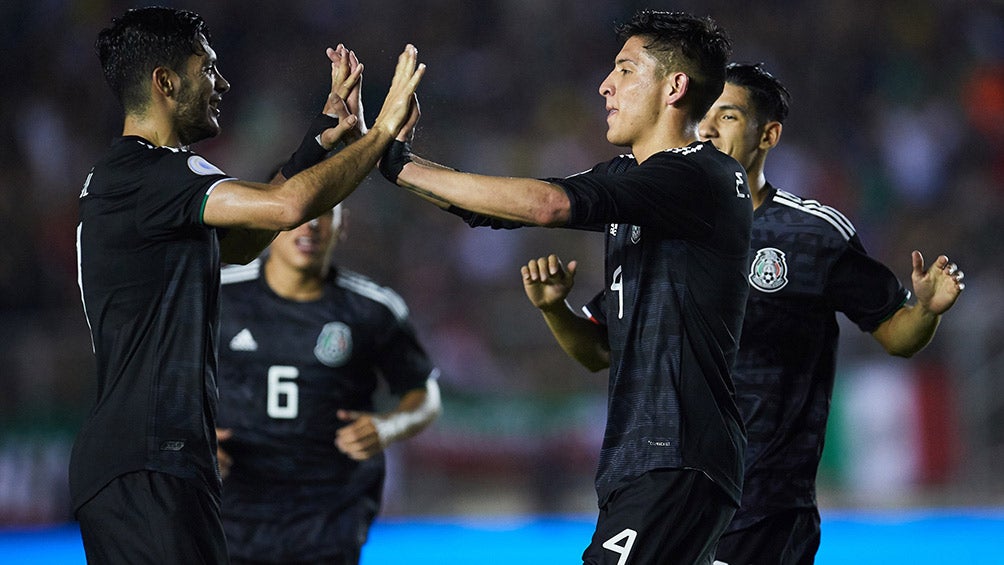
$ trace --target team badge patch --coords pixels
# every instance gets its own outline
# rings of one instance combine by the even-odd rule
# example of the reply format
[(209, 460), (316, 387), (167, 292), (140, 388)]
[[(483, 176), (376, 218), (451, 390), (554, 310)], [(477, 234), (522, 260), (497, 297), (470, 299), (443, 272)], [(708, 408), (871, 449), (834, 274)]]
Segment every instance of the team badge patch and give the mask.
[(314, 351), (316, 358), (322, 363), (330, 367), (339, 367), (345, 364), (351, 356), (352, 344), (351, 330), (347, 325), (341, 322), (330, 322), (323, 327), (318, 337)]
[(224, 174), (222, 170), (210, 163), (202, 157), (194, 154), (193, 156), (189, 157), (187, 162), (190, 169), (193, 173), (204, 176), (207, 175)]
[(749, 281), (753, 287), (763, 292), (770, 293), (776, 292), (785, 286), (788, 281), (786, 277), (787, 269), (784, 251), (774, 248), (762, 248), (757, 253), (750, 268)]
[(632, 225), (630, 232), (630, 240), (633, 244), (637, 244), (641, 238), (641, 227)]

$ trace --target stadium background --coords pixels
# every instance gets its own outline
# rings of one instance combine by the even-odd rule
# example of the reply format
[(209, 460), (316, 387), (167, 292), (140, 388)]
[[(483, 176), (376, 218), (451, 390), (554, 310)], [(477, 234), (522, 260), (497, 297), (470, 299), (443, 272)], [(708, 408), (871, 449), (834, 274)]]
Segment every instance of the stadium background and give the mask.
[[(775, 185), (835, 206), (852, 219), (870, 253), (889, 264), (908, 285), (911, 249), (921, 249), (929, 262), (944, 251), (965, 270), (967, 289), (928, 348), (911, 360), (889, 359), (872, 339), (841, 319), (843, 333), (833, 415), (819, 483), (823, 511), (905, 512), (933, 508), (993, 510), (1004, 506), (1004, 221), (1004, 3), (998, 1), (721, 1), (500, 0), (473, 2), (451, 0), (162, 2), (196, 10), (209, 22), (222, 73), (233, 85), (222, 104), (223, 135), (196, 146), (208, 159), (235, 177), (260, 178), (289, 155), (327, 91), (325, 47), (344, 41), (365, 63), (364, 100), (370, 124), (379, 110), (398, 52), (411, 41), (429, 68), (419, 91), (423, 114), (415, 146), (420, 154), (465, 170), (490, 174), (557, 176), (578, 172), (621, 151), (605, 143), (603, 101), (596, 91), (619, 48), (610, 28), (643, 6), (712, 15), (734, 38), (736, 61), (763, 61), (790, 89), (794, 102), (781, 145), (771, 154), (766, 175)], [(558, 230), (476, 231), (374, 175), (348, 200), (350, 236), (336, 251), (337, 261), (399, 291), (411, 308), (413, 320), (442, 373), (445, 414), (427, 433), (393, 448), (384, 514), (388, 523), (440, 516), (477, 517), (589, 515), (595, 511), (592, 477), (605, 414), (605, 376), (590, 374), (563, 356), (523, 294), (517, 269), (527, 259), (551, 252), (580, 260), (580, 277), (571, 301), (582, 304), (599, 288), (603, 244), (598, 235)], [(17, 0), (0, 4), (0, 69), (8, 79), (0, 108), (0, 435), (0, 529), (51, 528), (68, 523), (66, 468), (72, 437), (93, 399), (93, 362), (76, 284), (74, 237), (78, 194), (91, 163), (120, 128), (120, 111), (105, 85), (92, 47), (97, 32), (132, 3), (108, 0)]]

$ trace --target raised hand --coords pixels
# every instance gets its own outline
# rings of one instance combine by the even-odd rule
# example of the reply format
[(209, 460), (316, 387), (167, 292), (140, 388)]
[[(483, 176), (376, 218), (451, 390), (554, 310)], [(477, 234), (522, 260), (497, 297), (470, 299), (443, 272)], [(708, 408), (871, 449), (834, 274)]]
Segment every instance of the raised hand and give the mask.
[(929, 269), (925, 270), (924, 265), (924, 259), (921, 253), (915, 250), (912, 254), (912, 281), (914, 291), (918, 304), (934, 315), (941, 315), (953, 306), (965, 286), (963, 282), (964, 274), (955, 263), (951, 262), (947, 256), (941, 255), (934, 261)]
[[(364, 135), (367, 129), (365, 122), (361, 94), (363, 65), (358, 59), (354, 51), (347, 49), (342, 43), (335, 48), (328, 48), (326, 53), (331, 63), (331, 75), (332, 88), (328, 98), (328, 103), (333, 104), (333, 111), (339, 111), (337, 99), (341, 99), (347, 107), (348, 113), (355, 116), (358, 135)], [(324, 113), (327, 113), (328, 105), (326, 104)]]
[(393, 79), (389, 90), (379, 114), (374, 122), (373, 129), (382, 129), (392, 137), (396, 137), (411, 115), (414, 101), (414, 94), (426, 68), (424, 64), (417, 63), (417, 49), (409, 43), (399, 56)]
[(556, 255), (552, 254), (547, 257), (542, 257), (529, 261), (527, 265), (521, 268), (521, 272), (525, 291), (529, 299), (534, 306), (542, 310), (548, 310), (554, 308), (565, 308), (564, 303), (574, 284), (574, 278), (577, 265), (576, 261), (570, 261), (566, 268)]

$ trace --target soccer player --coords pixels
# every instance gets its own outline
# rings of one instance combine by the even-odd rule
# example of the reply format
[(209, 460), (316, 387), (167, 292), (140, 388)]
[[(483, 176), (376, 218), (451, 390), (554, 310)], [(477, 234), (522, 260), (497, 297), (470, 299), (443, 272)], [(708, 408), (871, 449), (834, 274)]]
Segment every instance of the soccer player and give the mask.
[(461, 173), (411, 155), (407, 143), (411, 129), (407, 124), (380, 164), (385, 177), (468, 219), (471, 224), (507, 227), (523, 224), (596, 230), (606, 233), (605, 287), (589, 306), (593, 320), (555, 313), (554, 323), (564, 324), (592, 355), (609, 359), (609, 409), (596, 480), (600, 510), (593, 538), (582, 557), (587, 564), (644, 563), (710, 563), (715, 544), (739, 503), (742, 474), (743, 432), (730, 378), (747, 292), (745, 264), (752, 210), (744, 171), (739, 163), (697, 138), (697, 124), (721, 92), (731, 44), (724, 31), (708, 18), (645, 10), (617, 30), (624, 43), (599, 91), (607, 103), (607, 140), (632, 151), (569, 178), (544, 180), (492, 177)]
[(216, 458), (217, 354), (220, 262), (247, 263), (281, 230), (291, 229), (331, 209), (355, 189), (408, 118), (415, 89), (424, 71), (413, 46), (405, 47), (380, 114), (366, 135), (326, 160), (325, 153), (348, 130), (362, 127), (341, 101), (357, 86), (362, 70), (343, 48), (330, 50), (332, 89), (324, 109), (342, 119), (320, 118), (272, 185), (236, 180), (188, 149), (189, 145), (219, 133), (220, 101), (230, 86), (220, 73), (208, 28), (200, 16), (188, 11), (156, 7), (129, 10), (99, 34), (96, 46), (105, 77), (124, 110), (123, 131), (89, 172), (79, 198), (80, 222), (77, 227), (78, 279), (96, 360), (97, 400), (74, 444), (70, 466), (71, 497), (88, 561), (103, 563), (226, 563), (227, 555), (219, 508), (220, 482)]
[(909, 358), (930, 342), (942, 316), (954, 304), (964, 287), (962, 271), (943, 254), (927, 270), (921, 252), (912, 251), (912, 284), (915, 304), (907, 304), (910, 294), (887, 267), (868, 256), (851, 222), (836, 209), (776, 188), (765, 180), (764, 167), (768, 152), (778, 144), (789, 107), (789, 94), (780, 82), (760, 65), (730, 64), (725, 89), (700, 125), (699, 135), (738, 160), (746, 168), (755, 210), (747, 270), (750, 291), (734, 375), (738, 403), (748, 434), (742, 504), (720, 542), (716, 559), (729, 565), (812, 564), (820, 541), (820, 519), (816, 503), (815, 480), (821, 454), (834, 381), (838, 331), (835, 312), (842, 312), (862, 330), (871, 334), (889, 354)]
[[(942, 314), (954, 304), (964, 286), (962, 272), (943, 255), (926, 271), (921, 253), (914, 251), (912, 281), (917, 304), (906, 304), (909, 294), (888, 268), (868, 256), (849, 221), (834, 209), (774, 188), (764, 179), (766, 153), (778, 143), (790, 98), (785, 88), (759, 65), (732, 64), (728, 68), (725, 89), (701, 124), (700, 134), (741, 162), (747, 170), (755, 211), (748, 264), (751, 287), (734, 377), (740, 405), (749, 436), (742, 504), (719, 543), (717, 558), (723, 564), (812, 564), (820, 539), (819, 515), (815, 499), (815, 478), (821, 453), (834, 377), (838, 327), (834, 312), (842, 311), (894, 355), (908, 357), (922, 349), (932, 338)], [(574, 283), (576, 261), (564, 265), (553, 255), (531, 261), (521, 269), (526, 293), (550, 323), (550, 310), (570, 308), (564, 302)], [(568, 353), (594, 371), (605, 366), (605, 360), (575, 348), (576, 341), (558, 325), (549, 326)]]
[[(224, 269), (222, 276), (220, 388), (221, 463), (223, 473), (223, 519), (232, 563), (280, 564), (303, 563), (355, 564), (380, 505), (385, 467), (383, 450), (390, 443), (416, 434), (438, 417), (440, 402), (435, 369), (415, 336), (405, 304), (397, 294), (363, 276), (332, 264), (331, 253), (343, 231), (341, 204), (319, 218), (276, 237), (263, 260)], [(380, 414), (372, 413), (379, 376), (400, 399), (395, 410)]]

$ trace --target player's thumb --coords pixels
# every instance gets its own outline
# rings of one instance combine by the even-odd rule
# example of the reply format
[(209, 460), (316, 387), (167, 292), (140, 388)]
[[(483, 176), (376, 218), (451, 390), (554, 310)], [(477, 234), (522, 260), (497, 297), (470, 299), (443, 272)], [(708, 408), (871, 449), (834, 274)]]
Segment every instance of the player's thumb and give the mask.
[(337, 126), (324, 130), (321, 134), (321, 145), (326, 149), (331, 150), (347, 131), (355, 127), (358, 119), (355, 115), (350, 115), (340, 119)]
[(571, 260), (566, 266), (567, 271), (570, 276), (574, 276), (577, 268), (577, 261), (575, 260)]

